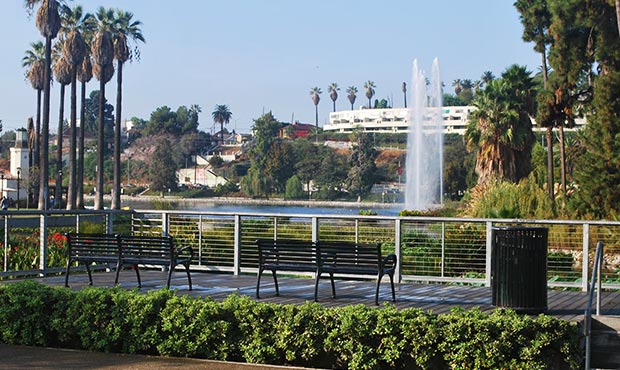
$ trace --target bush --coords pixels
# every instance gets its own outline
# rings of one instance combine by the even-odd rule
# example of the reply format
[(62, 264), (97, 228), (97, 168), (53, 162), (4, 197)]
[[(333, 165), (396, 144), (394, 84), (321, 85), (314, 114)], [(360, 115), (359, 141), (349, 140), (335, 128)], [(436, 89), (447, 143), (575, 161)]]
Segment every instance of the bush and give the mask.
[(559, 320), (545, 315), (533, 318), (500, 309), (488, 315), (476, 309), (469, 311), (457, 309), (446, 315), (435, 315), (416, 309), (399, 310), (389, 303), (379, 308), (359, 305), (339, 308), (326, 308), (315, 302), (297, 306), (259, 303), (245, 296), (232, 295), (221, 303), (206, 299), (177, 295), (172, 291), (165, 289), (144, 294), (119, 288), (88, 288), (78, 291), (62, 288), (51, 288), (32, 281), (26, 281), (0, 286), (0, 342), (9, 344), (51, 346), (111, 352), (206, 358), (211, 359), (328, 368), (369, 369), (528, 369), (535, 368), (578, 369), (581, 363), (580, 333), (577, 324)]

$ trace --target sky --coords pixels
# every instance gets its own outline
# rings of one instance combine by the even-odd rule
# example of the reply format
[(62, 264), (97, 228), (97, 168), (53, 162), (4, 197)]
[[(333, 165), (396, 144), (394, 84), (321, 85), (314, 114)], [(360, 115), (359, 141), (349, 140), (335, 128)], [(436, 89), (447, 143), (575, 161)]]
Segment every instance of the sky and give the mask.
[[(317, 85), (323, 91), (319, 105), (319, 125), (327, 124), (332, 107), (327, 87), (334, 81), (341, 88), (336, 105), (337, 110), (351, 109), (345, 91), (350, 85), (358, 88), (356, 108), (367, 102), (363, 83), (370, 80), (376, 84), (374, 99), (387, 99), (396, 107), (403, 107), (402, 82), (410, 84), (413, 59), (417, 59), (421, 68), (430, 71), (434, 58), (438, 58), (446, 91), (453, 93), (452, 82), (456, 79), (477, 80), (487, 70), (498, 76), (511, 64), (525, 65), (530, 71), (538, 72), (541, 57), (533, 51), (533, 44), (522, 41), (522, 26), (512, 0), (389, 0), (383, 1), (351, 0), (225, 0), (68, 0), (69, 6), (82, 5), (85, 11), (94, 12), (99, 6), (119, 8), (134, 13), (134, 19), (140, 20), (146, 43), (140, 43), (141, 59), (124, 65), (122, 120), (134, 117), (147, 119), (157, 107), (167, 106), (174, 110), (181, 106), (200, 105), (199, 129), (208, 132), (213, 130), (212, 113), (216, 104), (226, 104), (233, 115), (227, 129), (245, 133), (250, 132), (254, 120), (270, 110), (279, 121), (315, 124), (315, 113), (309, 90)], [(4, 0), (0, 17), (0, 115), (5, 131), (26, 127), (26, 119), (36, 114), (36, 93), (26, 80), (21, 61), (32, 42), (43, 40), (35, 25), (35, 19), (27, 15), (23, 0)], [(59, 89), (55, 82), (51, 102), (50, 127), (53, 133), (58, 123)], [(113, 105), (116, 99), (116, 77), (106, 85), (106, 97)], [(98, 89), (98, 83), (94, 78), (88, 86), (89, 91)]]

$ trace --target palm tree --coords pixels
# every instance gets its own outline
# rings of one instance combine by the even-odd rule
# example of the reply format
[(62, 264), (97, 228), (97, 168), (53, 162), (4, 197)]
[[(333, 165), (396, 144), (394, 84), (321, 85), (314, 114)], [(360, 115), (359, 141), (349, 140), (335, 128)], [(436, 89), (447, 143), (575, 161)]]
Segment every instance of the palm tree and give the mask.
[(28, 10), (32, 12), (37, 4), (41, 3), (37, 11), (36, 20), (36, 26), (45, 39), (45, 62), (43, 92), (43, 115), (42, 120), (39, 156), (39, 170), (40, 177), (39, 190), (38, 209), (41, 210), (47, 209), (48, 183), (49, 172), (48, 165), (49, 135), (49, 125), (51, 86), (51, 61), (52, 41), (57, 35), (60, 28), (59, 5), (57, 0), (25, 0), (25, 4)]
[[(64, 119), (65, 89), (66, 85), (71, 82), (71, 68), (70, 64), (64, 56), (58, 56), (53, 68), (56, 79), (60, 84), (60, 96), (59, 115), (57, 137), (56, 172), (57, 170), (54, 204), (54, 209), (59, 209), (62, 203), (62, 156)], [(61, 44), (56, 44), (59, 45), (63, 47)]]
[(375, 93), (374, 87), (375, 88), (376, 87), (374, 83), (374, 82), (370, 81), (365, 82), (364, 85), (365, 90), (366, 88), (366, 92), (365, 94), (368, 99), (368, 107), (369, 109), (372, 108), (371, 104), (371, 100)]
[(348, 99), (350, 102), (351, 106), (351, 110), (354, 110), (354, 104), (356, 100), (356, 94), (358, 93), (358, 89), (354, 86), (349, 86), (346, 91), (348, 95)]
[(313, 102), (315, 106), (315, 125), (317, 129), (317, 133), (318, 131), (318, 105), (320, 101), (320, 95), (322, 92), (320, 88), (318, 87), (313, 87), (310, 91), (310, 95)]
[(221, 128), (220, 133), (220, 144), (224, 146), (224, 124), (229, 124), (232, 114), (229, 109), (226, 105), (216, 105), (212, 113), (212, 117), (215, 123), (220, 123)]
[(404, 97), (404, 108), (407, 108), (407, 99), (406, 95), (407, 89), (406, 82), (403, 82), (402, 85), (402, 90)]
[[(89, 43), (87, 40), (86, 45), (87, 46), (82, 63), (77, 67), (77, 77), (81, 84), (80, 105), (80, 125), (78, 134), (77, 153), (76, 186), (77, 184), (76, 195), (76, 209), (84, 209), (84, 137), (86, 117), (85, 113), (86, 91), (86, 85), (93, 77), (91, 58), (88, 45)], [(92, 33), (85, 33), (85, 39), (88, 40), (92, 39)]]
[(117, 86), (116, 107), (114, 141), (114, 165), (113, 188), (113, 194), (111, 206), (112, 209), (120, 209), (121, 204), (120, 195), (120, 178), (121, 174), (120, 151), (120, 141), (122, 106), (123, 65), (127, 60), (132, 61), (134, 57), (139, 59), (140, 54), (137, 47), (132, 51), (129, 47), (128, 42), (132, 40), (135, 42), (139, 41), (145, 42), (140, 28), (141, 22), (133, 19), (133, 14), (122, 10), (116, 10), (116, 20), (113, 34), (114, 40), (114, 58), (117, 62)]
[(41, 129), (41, 98), (44, 86), (45, 76), (45, 45), (40, 41), (31, 43), (31, 49), (27, 50), (25, 55), (22, 59), (22, 66), (28, 68), (26, 75), (32, 86), (37, 92), (36, 130), (34, 136), (33, 151), (30, 155), (35, 157), (30, 159), (32, 165), (38, 167), (39, 153), (39, 141)]
[(454, 86), (455, 95), (457, 95), (457, 96), (461, 93), (462, 89), (462, 83), (460, 79), (455, 79), (452, 84), (453, 88)]
[(494, 74), (490, 71), (484, 71), (481, 77), (481, 80), (484, 85), (485, 86), (495, 79), (495, 78)]
[(81, 6), (76, 6), (74, 9), (64, 6), (61, 13), (61, 22), (62, 26), (60, 32), (64, 35), (65, 39), (63, 51), (63, 57), (66, 61), (70, 70), (71, 94), (70, 133), (70, 148), (68, 165), (69, 169), (69, 177), (66, 208), (70, 210), (76, 208), (77, 164), (76, 166), (77, 126), (77, 78), (78, 68), (82, 63), (87, 46), (82, 35), (82, 31), (86, 28), (90, 21), (91, 14), (84, 14)]
[(338, 97), (338, 95), (337, 91), (341, 90), (340, 89), (337, 83), (331, 83), (328, 88), (328, 91), (333, 102), (333, 112), (337, 111), (336, 110), (336, 101)]
[(104, 180), (103, 176), (104, 168), (104, 153), (105, 149), (104, 136), (104, 119), (105, 95), (105, 85), (113, 77), (114, 71), (113, 61), (114, 55), (114, 47), (112, 33), (114, 25), (114, 10), (101, 7), (97, 11), (96, 15), (93, 21), (95, 24), (94, 29), (96, 30), (91, 47), (91, 51), (94, 63), (93, 68), (94, 75), (99, 81), (98, 134), (97, 148), (98, 152), (97, 165), (96, 195), (94, 205), (94, 209), (99, 210), (103, 209), (103, 192)]

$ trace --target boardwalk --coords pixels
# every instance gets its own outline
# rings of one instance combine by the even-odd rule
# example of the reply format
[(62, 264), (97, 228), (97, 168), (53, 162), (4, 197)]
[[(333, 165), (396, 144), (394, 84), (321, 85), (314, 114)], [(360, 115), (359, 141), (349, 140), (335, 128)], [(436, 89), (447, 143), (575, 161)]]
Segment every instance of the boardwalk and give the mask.
[[(485, 312), (495, 309), (491, 303), (491, 289), (486, 287), (407, 283), (396, 284), (396, 307), (401, 309), (408, 308), (417, 308), (439, 314), (448, 312), (455, 307), (469, 309), (476, 307)], [(173, 274), (171, 288), (176, 289), (178, 294), (207, 297), (220, 301), (234, 293), (255, 297), (256, 275), (243, 275), (235, 276), (231, 274), (192, 272), (193, 290), (189, 292), (185, 272), (178, 271)], [(331, 307), (361, 304), (374, 307), (374, 292), (375, 286), (373, 281), (347, 280), (336, 279), (336, 299), (332, 298), (329, 279), (322, 279), (319, 288), (319, 302), (326, 307)], [(278, 276), (280, 296), (276, 296), (272, 277), (266, 273), (261, 280), (261, 302), (284, 304), (299, 304), (313, 300), (314, 286), (312, 279)], [(581, 320), (589, 296), (583, 292), (555, 290), (548, 290), (548, 308), (546, 314), (566, 320)], [(603, 314), (612, 315), (620, 315), (620, 291), (603, 292), (601, 305)], [(143, 291), (159, 289), (165, 284), (166, 274), (159, 271), (141, 271)], [(93, 274), (94, 286), (113, 286), (115, 273), (101, 272)], [(120, 284), (123, 288), (130, 289), (137, 287), (136, 277), (133, 271), (126, 270), (121, 272)], [(70, 276), (71, 289), (80, 289), (88, 285), (88, 279), (86, 274), (75, 273)], [(44, 284), (52, 286), (64, 286), (64, 275), (36, 279)], [(385, 277), (380, 289), (380, 302), (390, 302), (389, 280)]]

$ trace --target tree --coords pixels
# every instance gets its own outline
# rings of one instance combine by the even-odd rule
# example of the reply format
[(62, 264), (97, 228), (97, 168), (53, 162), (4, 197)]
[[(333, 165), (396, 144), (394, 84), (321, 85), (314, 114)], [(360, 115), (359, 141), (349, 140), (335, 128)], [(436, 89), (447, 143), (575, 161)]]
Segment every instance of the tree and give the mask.
[(351, 105), (351, 110), (354, 110), (354, 104), (356, 100), (356, 94), (358, 93), (358, 89), (354, 86), (351, 86), (347, 88), (347, 92), (348, 96), (347, 97)]
[(315, 176), (315, 183), (319, 190), (319, 197), (330, 200), (334, 199), (342, 192), (342, 187), (346, 181), (348, 169), (346, 163), (346, 159), (337, 154), (332, 148), (323, 147), (320, 156), (320, 165), (318, 166), (318, 170)]
[(114, 58), (117, 62), (117, 84), (116, 111), (114, 137), (114, 164), (113, 195), (111, 205), (111, 209), (120, 209), (121, 204), (120, 191), (121, 164), (120, 159), (121, 150), (120, 145), (122, 104), (123, 64), (128, 61), (131, 62), (134, 58), (139, 59), (140, 55), (139, 49), (136, 45), (132, 51), (129, 46), (129, 42), (145, 42), (142, 32), (140, 28), (141, 22), (133, 19), (133, 14), (122, 10), (116, 10), (116, 17), (112, 31), (114, 50)]
[[(547, 6), (548, 0), (517, 0), (514, 4), (520, 14), (520, 19), (524, 28), (523, 35), (523, 40), (529, 42), (534, 42), (534, 51), (541, 53), (542, 62), (541, 66), (543, 78), (543, 89), (547, 89), (548, 74), (547, 67), (547, 47), (553, 40), (549, 33), (549, 29), (551, 22), (551, 15)], [(554, 122), (543, 115), (539, 114), (536, 121), (543, 127), (546, 127), (547, 155), (548, 189), (550, 200), (554, 201), (553, 151), (553, 131)]]
[(36, 129), (34, 139), (33, 153), (34, 157), (33, 165), (37, 166), (38, 168), (41, 127), (41, 98), (45, 82), (45, 46), (41, 41), (31, 43), (31, 49), (27, 50), (24, 57), (22, 59), (22, 66), (28, 69), (26, 73), (26, 77), (30, 81), (31, 85), (37, 92), (37, 96)]
[(220, 145), (224, 145), (224, 124), (228, 124), (232, 118), (232, 114), (227, 106), (228, 105), (216, 105), (212, 114), (213, 121), (220, 124), (221, 129), (220, 132)]
[(168, 189), (173, 190), (177, 189), (178, 180), (176, 176), (177, 167), (170, 153), (173, 153), (173, 148), (169, 140), (164, 136), (157, 138), (155, 146), (155, 150), (151, 159), (148, 165), (149, 171), (150, 188), (156, 191), (166, 192)]
[(455, 79), (452, 84), (453, 88), (454, 86), (454, 91), (457, 96), (459, 96), (462, 90), (462, 86), (461, 81), (460, 79)]
[(318, 105), (320, 101), (320, 95), (322, 92), (320, 88), (318, 87), (313, 87), (310, 91), (310, 95), (313, 102), (315, 106), (315, 125), (318, 131)]
[(57, 136), (56, 172), (57, 172), (54, 203), (54, 208), (59, 209), (62, 204), (62, 154), (63, 142), (64, 122), (65, 88), (71, 81), (71, 67), (67, 59), (63, 54), (56, 62), (53, 69), (56, 79), (60, 84), (60, 97), (59, 114)]
[(103, 193), (104, 179), (103, 172), (105, 144), (104, 137), (105, 133), (104, 128), (105, 86), (111, 79), (114, 73), (113, 59), (114, 57), (114, 47), (112, 34), (114, 27), (114, 10), (101, 7), (97, 9), (94, 28), (96, 31), (91, 47), (91, 51), (94, 63), (93, 68), (94, 75), (99, 81), (99, 98), (97, 147), (98, 153), (96, 191), (96, 195), (94, 205), (94, 209), (98, 210), (103, 209)]
[(43, 97), (43, 112), (40, 143), (42, 143), (39, 153), (40, 182), (39, 189), (38, 209), (43, 210), (47, 209), (48, 183), (49, 174), (48, 163), (49, 137), (49, 117), (50, 113), (51, 79), (51, 62), (52, 40), (56, 37), (60, 27), (60, 19), (58, 11), (59, 5), (58, 1), (54, 0), (25, 0), (26, 7), (31, 13), (37, 4), (41, 3), (38, 9), (36, 17), (36, 26), (45, 39), (45, 59)]
[(265, 173), (270, 180), (270, 188), (276, 192), (284, 192), (286, 188), (286, 182), (294, 173), (294, 169), (295, 159), (291, 143), (278, 139), (273, 141), (273, 142), (267, 153)]
[(484, 71), (481, 77), (481, 80), (483, 84), (481, 87), (483, 87), (487, 85), (492, 81), (495, 79), (495, 78), (494, 74), (490, 71)]
[[(500, 178), (515, 182), (528, 175), (531, 168), (531, 150), (534, 139), (527, 107), (530, 96), (531, 82), (527, 72), (523, 80), (512, 80), (508, 78), (496, 79), (477, 95), (473, 103), (478, 109), (472, 113), (465, 135), (470, 150), (477, 148), (476, 171), (479, 177), (478, 184), (484, 184), (495, 178)], [(508, 77), (519, 74), (515, 71), (511, 71)], [(526, 70), (522, 67), (515, 66), (515, 69)]]
[(375, 86), (374, 82), (373, 82), (369, 80), (370, 81), (368, 81), (364, 83), (364, 87), (366, 90), (365, 96), (367, 97), (368, 101), (368, 107), (369, 109), (372, 108), (371, 104), (371, 100), (375, 93)]
[(77, 168), (76, 164), (77, 148), (77, 81), (78, 67), (82, 64), (87, 46), (82, 35), (82, 30), (85, 30), (88, 23), (92, 16), (89, 14), (83, 14), (82, 6), (76, 6), (74, 9), (64, 6), (61, 13), (61, 28), (60, 32), (64, 35), (65, 39), (63, 51), (63, 57), (70, 72), (71, 94), (70, 123), (70, 146), (68, 168), (69, 166), (69, 177), (67, 197), (67, 209), (76, 209), (77, 188)]
[(377, 169), (375, 163), (377, 153), (373, 145), (369, 134), (361, 132), (357, 132), (352, 135), (353, 146), (349, 160), (350, 169), (349, 169), (346, 181), (347, 187), (350, 193), (359, 198), (368, 194), (375, 182)]
[(78, 132), (77, 147), (76, 189), (76, 209), (84, 209), (84, 160), (85, 156), (84, 145), (84, 138), (86, 123), (86, 85), (93, 77), (91, 57), (89, 40), (92, 40), (93, 34), (92, 30), (87, 26), (92, 23), (88, 22), (85, 25), (84, 38), (86, 42), (86, 46), (82, 62), (77, 69), (77, 78), (80, 82), (81, 86), (80, 99), (80, 124)]
[(286, 199), (301, 199), (304, 197), (304, 193), (300, 179), (295, 175), (294, 175), (288, 179), (286, 183), (286, 187), (285, 196)]
[(328, 91), (330, 95), (330, 97), (333, 102), (333, 112), (337, 111), (336, 110), (336, 101), (338, 97), (338, 95), (337, 91), (341, 90), (340, 89), (337, 83), (331, 83), (328, 88)]

